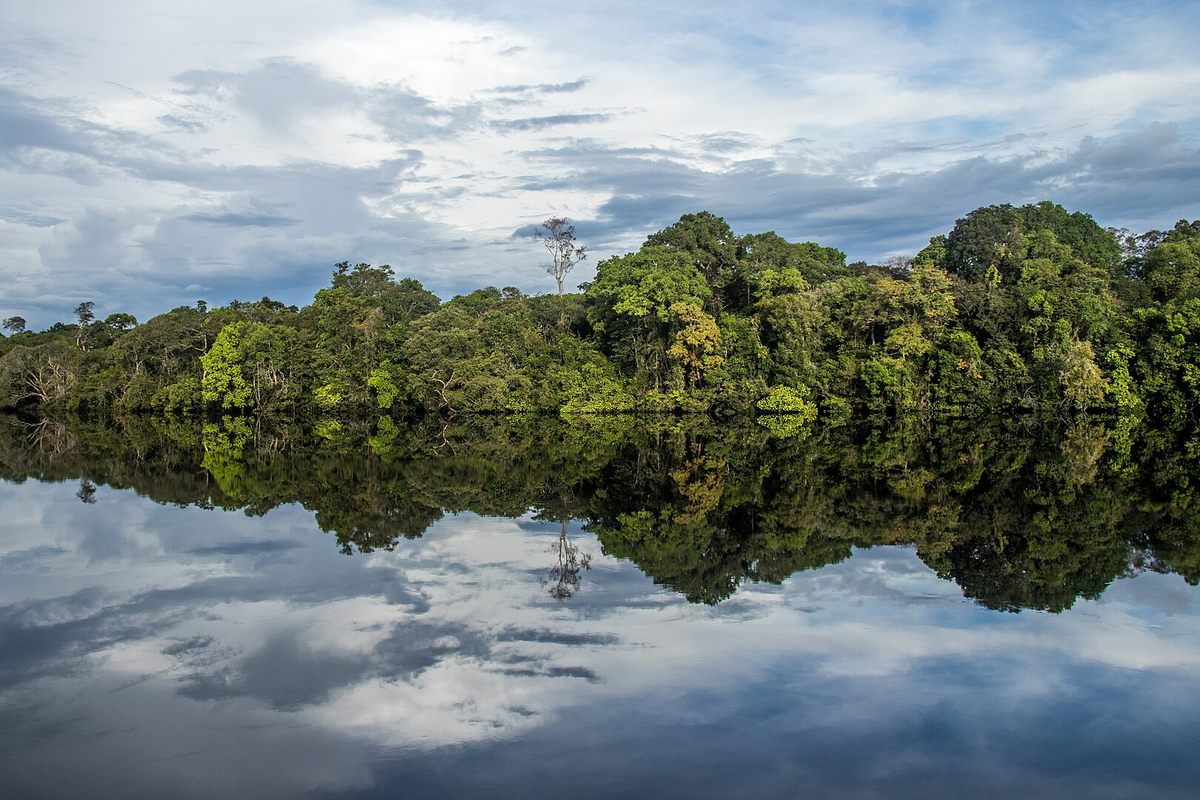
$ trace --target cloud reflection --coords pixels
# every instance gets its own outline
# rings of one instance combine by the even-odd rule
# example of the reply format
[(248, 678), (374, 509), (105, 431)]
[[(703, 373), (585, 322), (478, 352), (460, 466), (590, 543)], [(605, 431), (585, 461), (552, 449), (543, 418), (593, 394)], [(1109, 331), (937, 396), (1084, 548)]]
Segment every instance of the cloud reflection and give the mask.
[[(877, 547), (836, 565), (795, 575), (780, 586), (748, 584), (723, 606), (695, 606), (652, 584), (631, 565), (609, 558), (584, 531), (571, 534), (596, 556), (578, 594), (561, 603), (548, 596), (542, 581), (559, 525), (461, 514), (441, 519), (424, 537), (391, 551), (344, 557), (319, 533), (309, 512), (291, 505), (257, 518), (226, 512), (155, 505), (132, 494), (104, 490), (94, 507), (72, 500), (73, 484), (0, 484), (0, 506), (23, 509), (0, 524), (0, 769), (31, 796), (69, 796), (81, 786), (136, 787), (143, 796), (281, 796), (364, 791), (396, 779), (435, 780), (428, 758), (445, 766), (470, 755), (500, 782), (517, 767), (497, 765), (501, 753), (536, 755), (551, 739), (629, 756), (628, 780), (661, 781), (633, 749), (656, 731), (662, 756), (694, 767), (666, 796), (674, 796), (716, 767), (697, 760), (720, 743), (778, 761), (774, 780), (795, 779), (800, 765), (827, 782), (856, 750), (861, 770), (848, 786), (895, 776), (924, 777), (910, 785), (933, 791), (934, 759), (976, 771), (986, 758), (1016, 766), (987, 785), (1034, 787), (1047, 794), (1068, 755), (1027, 762), (1022, 730), (1056, 746), (1076, 734), (1090, 765), (1107, 740), (1098, 733), (1072, 732), (1050, 720), (1097, 713), (1090, 702), (1107, 695), (1126, 724), (1195, 734), (1200, 659), (1196, 592), (1176, 576), (1142, 575), (1062, 614), (996, 614), (964, 599), (956, 585), (937, 579), (907, 548)], [(108, 551), (93, 544), (99, 535), (120, 536), (126, 544)], [(1143, 681), (1155, 691), (1142, 697), (1132, 687)], [(1074, 775), (1077, 790), (1097, 776)], [(676, 733), (693, 729), (691, 748)], [(957, 738), (974, 724), (974, 740)], [(765, 778), (771, 796), (783, 787)]]

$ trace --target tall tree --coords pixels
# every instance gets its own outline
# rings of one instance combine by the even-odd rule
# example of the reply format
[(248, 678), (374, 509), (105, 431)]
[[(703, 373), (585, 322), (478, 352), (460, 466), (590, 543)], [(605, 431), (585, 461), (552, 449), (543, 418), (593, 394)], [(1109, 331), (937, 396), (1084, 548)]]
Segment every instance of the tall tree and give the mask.
[(726, 294), (734, 280), (738, 257), (738, 240), (725, 220), (707, 211), (685, 214), (674, 224), (648, 237), (643, 247), (659, 247), (686, 253), (713, 291), (709, 298), (709, 309), (718, 314), (730, 304), (726, 300)]
[(86, 349), (88, 328), (95, 319), (94, 310), (94, 302), (90, 301), (80, 302), (74, 312), (78, 320), (78, 327), (76, 337), (76, 343), (80, 350)]
[(637, 376), (644, 379), (657, 390), (666, 379), (671, 361), (668, 351), (672, 332), (681, 324), (677, 313), (685, 303), (700, 311), (711, 299), (712, 291), (687, 253), (660, 246), (645, 246), (637, 252), (604, 260), (598, 265), (596, 279), (587, 289), (589, 318), (602, 346), (621, 367), (633, 367)]
[(575, 243), (575, 227), (564, 217), (551, 217), (544, 221), (536, 230), (535, 235), (543, 244), (550, 255), (550, 263), (545, 266), (546, 272), (555, 279), (559, 297), (564, 296), (564, 283), (566, 276), (577, 263), (586, 259), (586, 248)]

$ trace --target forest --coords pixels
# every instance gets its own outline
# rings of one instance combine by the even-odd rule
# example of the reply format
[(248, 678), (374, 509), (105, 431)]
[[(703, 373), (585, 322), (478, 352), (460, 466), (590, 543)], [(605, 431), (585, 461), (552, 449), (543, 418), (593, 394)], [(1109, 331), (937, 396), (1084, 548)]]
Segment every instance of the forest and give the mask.
[(810, 242), (790, 242), (774, 233), (736, 235), (724, 220), (708, 212), (692, 213), (649, 237), (638, 251), (602, 260), (581, 292), (529, 296), (513, 288), (484, 288), (443, 302), (412, 278), (397, 278), (390, 266), (340, 263), (309, 305), (299, 309), (267, 298), (210, 309), (202, 300), (140, 322), (119, 310), (102, 316), (90, 301), (75, 308), (75, 321), (32, 332), (18, 315), (3, 321), (8, 334), (0, 339), (0, 408), (45, 416), (143, 413), (253, 415), (292, 419), (334, 419), (467, 412), (544, 412), (569, 416), (621, 412), (789, 415), (789, 424), (834, 427), (866, 418), (900, 419), (927, 427), (940, 419), (1017, 414), (1068, 419), (1087, 414), (1108, 414), (1127, 435), (1149, 418), (1178, 430), (1191, 429), (1200, 389), (1200, 221), (1181, 221), (1169, 232), (1134, 233), (1102, 229), (1089, 215), (1045, 203), (979, 207), (914, 256), (880, 265), (847, 262), (842, 251)]
[[(340, 263), (311, 304), (300, 309), (273, 300), (179, 307), (144, 322), (81, 302), (75, 321), (32, 332), (15, 316), (0, 343), (0, 408), (17, 413), (0, 415), (0, 480), (79, 480), (79, 500), (91, 503), (98, 484), (132, 489), (163, 503), (237, 509), (256, 515), (286, 503), (301, 503), (346, 554), (397, 547), (452, 511), (535, 518), (563, 526), (553, 591), (568, 596), (586, 571), (588, 555), (569, 542), (568, 521), (581, 520), (603, 548), (696, 602), (719, 603), (746, 580), (773, 581), (846, 558), (854, 547), (903, 543), (980, 603), (998, 609), (1062, 610), (1124, 576), (1149, 569), (1200, 581), (1200, 440), (1195, 422), (1200, 381), (1200, 220), (1142, 234), (1103, 229), (1089, 216), (1046, 203), (977, 208), (911, 258), (848, 265), (842, 251), (769, 233), (735, 235), (722, 218), (694, 213), (650, 236), (637, 252), (604, 260), (581, 292), (534, 295), (489, 287), (445, 301), (386, 266)], [(558, 267), (582, 254), (568, 236)]]

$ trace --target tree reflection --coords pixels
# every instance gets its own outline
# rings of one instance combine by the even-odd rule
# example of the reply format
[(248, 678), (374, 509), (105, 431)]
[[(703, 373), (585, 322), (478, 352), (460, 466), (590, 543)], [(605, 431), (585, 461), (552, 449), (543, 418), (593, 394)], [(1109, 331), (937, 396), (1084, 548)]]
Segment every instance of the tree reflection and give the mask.
[(847, 558), (856, 546), (909, 544), (938, 575), (957, 582), (966, 595), (993, 609), (1062, 611), (1080, 598), (1096, 597), (1114, 580), (1143, 569), (1178, 573), (1193, 584), (1200, 578), (1200, 463), (1186, 456), (1195, 440), (1188, 430), (1140, 429), (1088, 419), (1068, 428), (995, 419), (950, 420), (935, 428), (891, 427), (832, 428), (805, 436), (748, 420), (718, 421), (708, 417), (607, 417), (564, 420), (541, 416), (461, 416), (281, 427), (247, 417), (202, 421), (138, 418), (36, 422), (0, 417), (0, 478), (80, 481), (79, 500), (91, 503), (98, 485), (132, 489), (163, 503), (234, 509), (258, 516), (284, 503), (301, 503), (346, 554), (395, 549), (402, 540), (419, 537), (444, 514), (464, 511), (517, 518), (528, 513), (561, 522), (547, 591), (560, 601), (574, 596), (591, 559), (568, 535), (569, 520), (581, 520), (606, 555), (630, 560), (655, 581), (699, 603), (720, 603), (746, 581), (773, 582)]
[(95, 496), (98, 487), (91, 481), (83, 478), (80, 482), (80, 486), (76, 494), (82, 503), (87, 504), (92, 504), (96, 503)]
[(568, 520), (561, 520), (561, 531), (553, 548), (557, 557), (557, 562), (549, 571), (549, 594), (557, 600), (566, 600), (579, 591), (581, 583), (581, 573), (590, 568), (591, 555), (580, 551), (579, 547), (570, 539), (568, 532)]

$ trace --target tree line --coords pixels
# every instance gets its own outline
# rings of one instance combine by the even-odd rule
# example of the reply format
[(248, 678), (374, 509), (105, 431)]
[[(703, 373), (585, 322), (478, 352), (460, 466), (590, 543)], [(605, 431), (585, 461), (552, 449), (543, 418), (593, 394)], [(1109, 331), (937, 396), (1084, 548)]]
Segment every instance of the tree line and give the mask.
[(1090, 216), (1046, 203), (976, 208), (914, 256), (880, 265), (848, 264), (842, 251), (810, 242), (790, 242), (772, 232), (737, 236), (723, 219), (707, 212), (689, 214), (648, 238), (639, 251), (603, 260), (580, 293), (560, 291), (567, 271), (584, 256), (566, 220), (556, 220), (547, 244), (560, 293), (530, 296), (512, 288), (484, 288), (443, 302), (412, 278), (397, 279), (390, 266), (338, 263), (329, 284), (303, 309), (270, 300), (179, 307), (141, 323), (123, 312), (100, 318), (91, 302), (77, 306), (76, 321), (29, 332), (20, 316), (8, 319), (0, 343), (0, 408), (53, 413), (249, 414), (344, 419), (383, 412), (396, 418), (428, 412), (550, 412), (570, 415), (619, 412), (784, 413), (833, 426), (868, 417), (932, 421), (999, 413), (1070, 417), (1091, 412), (1112, 414), (1127, 434), (1148, 418), (1182, 427), (1194, 422), (1200, 377), (1200, 221), (1182, 221), (1169, 232), (1132, 233), (1102, 229)]

